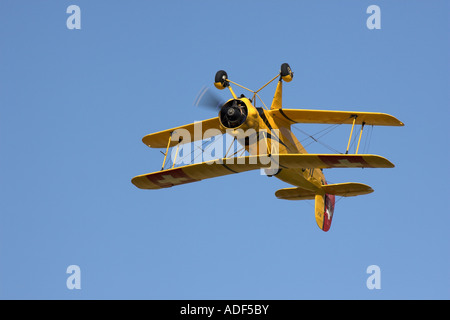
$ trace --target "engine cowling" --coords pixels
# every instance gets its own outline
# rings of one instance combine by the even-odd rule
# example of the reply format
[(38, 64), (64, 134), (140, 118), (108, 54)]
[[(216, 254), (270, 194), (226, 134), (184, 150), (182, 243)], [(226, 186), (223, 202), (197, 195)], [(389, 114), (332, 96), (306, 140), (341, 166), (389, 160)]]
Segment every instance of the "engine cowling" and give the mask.
[(246, 130), (252, 128), (256, 130), (258, 127), (258, 113), (247, 98), (242, 98), (240, 99), (234, 99), (230, 100), (224, 104), (221, 108), (219, 112), (219, 116), (220, 122), (223, 127), (227, 129), (241, 129)]

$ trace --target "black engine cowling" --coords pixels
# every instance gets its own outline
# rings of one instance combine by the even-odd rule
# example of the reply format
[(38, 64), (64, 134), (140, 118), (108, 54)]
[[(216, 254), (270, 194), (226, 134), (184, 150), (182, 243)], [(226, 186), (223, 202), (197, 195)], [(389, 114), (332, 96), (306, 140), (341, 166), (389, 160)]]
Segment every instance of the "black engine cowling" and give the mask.
[(244, 102), (238, 99), (234, 99), (229, 101), (222, 106), (219, 113), (219, 118), (222, 125), (226, 128), (236, 128), (242, 125), (246, 121), (248, 114), (248, 109)]

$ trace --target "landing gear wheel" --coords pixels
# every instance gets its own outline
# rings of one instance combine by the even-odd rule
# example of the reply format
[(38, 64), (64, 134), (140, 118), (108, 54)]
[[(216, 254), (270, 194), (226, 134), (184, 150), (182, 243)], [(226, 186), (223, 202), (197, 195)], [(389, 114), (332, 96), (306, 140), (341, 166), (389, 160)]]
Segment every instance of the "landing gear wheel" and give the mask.
[(291, 81), (293, 77), (293, 73), (289, 65), (290, 64), (284, 63), (281, 66), (281, 75), (282, 79), (286, 82), (290, 82)]
[(228, 88), (229, 82), (225, 79), (228, 79), (227, 73), (223, 70), (220, 70), (216, 73), (215, 78), (215, 84), (214, 82), (215, 87), (221, 90), (226, 88), (227, 86)]

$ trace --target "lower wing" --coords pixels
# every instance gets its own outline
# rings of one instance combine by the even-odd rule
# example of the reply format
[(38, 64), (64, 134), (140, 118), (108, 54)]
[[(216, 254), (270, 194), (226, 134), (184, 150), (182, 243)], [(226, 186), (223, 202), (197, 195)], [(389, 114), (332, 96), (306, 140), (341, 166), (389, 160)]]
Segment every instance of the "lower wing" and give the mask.
[(132, 179), (132, 183), (137, 187), (143, 189), (160, 189), (226, 175), (254, 170), (264, 168), (278, 169), (305, 168), (377, 168), (391, 168), (395, 166), (388, 160), (378, 155), (363, 155), (317, 154), (279, 154), (269, 156), (259, 155), (219, 159), (200, 163), (183, 166), (137, 176)]

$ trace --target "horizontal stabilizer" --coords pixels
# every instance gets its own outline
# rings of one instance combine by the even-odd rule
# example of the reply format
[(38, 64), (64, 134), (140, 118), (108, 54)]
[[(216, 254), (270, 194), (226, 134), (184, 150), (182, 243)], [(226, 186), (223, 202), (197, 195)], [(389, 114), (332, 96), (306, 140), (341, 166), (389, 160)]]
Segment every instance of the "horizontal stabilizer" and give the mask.
[[(368, 194), (373, 192), (373, 189), (369, 186), (364, 184), (358, 183), (342, 183), (336, 184), (324, 185), (321, 187), (324, 193), (334, 195), (336, 196), (349, 197)], [(275, 194), (278, 199), (291, 200), (314, 200), (316, 193), (308, 190), (296, 187), (291, 188), (287, 188), (281, 189), (276, 191)]]
[(370, 186), (364, 184), (358, 183), (342, 183), (338, 184), (334, 184), (326, 185), (322, 186), (322, 188), (326, 194), (330, 194), (338, 196), (346, 197), (350, 197), (355, 196), (368, 194), (374, 191)]
[(288, 188), (280, 189), (275, 192), (275, 196), (279, 199), (290, 200), (314, 200), (315, 198), (315, 193), (311, 191), (305, 189), (299, 188), (293, 187), (295, 188)]

